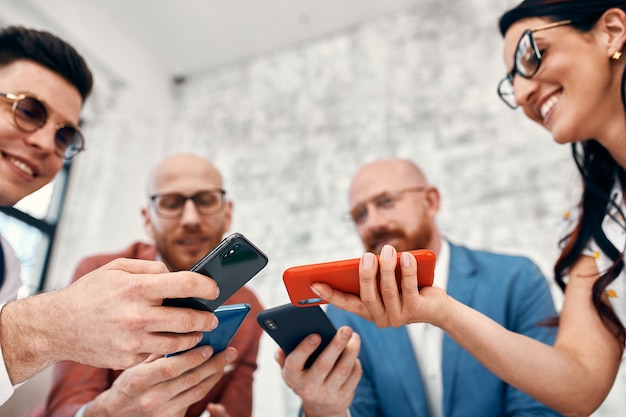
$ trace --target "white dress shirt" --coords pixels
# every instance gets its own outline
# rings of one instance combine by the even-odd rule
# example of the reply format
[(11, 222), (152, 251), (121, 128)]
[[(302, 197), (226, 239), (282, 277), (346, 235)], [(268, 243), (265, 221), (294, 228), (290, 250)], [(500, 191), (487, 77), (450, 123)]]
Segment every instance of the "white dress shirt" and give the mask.
[(0, 288), (0, 303), (5, 303), (14, 299), (17, 298), (18, 292), (22, 284), (21, 277), (21, 269), (19, 260), (15, 254), (15, 253), (7, 241), (0, 235), (0, 243), (3, 249), (5, 269), (4, 280)]
[[(415, 323), (407, 325), (407, 328), (420, 369), (425, 391), (430, 417), (443, 417), (443, 397), (442, 364), (443, 331), (436, 326), (426, 323)], [(449, 276), (450, 252), (449, 242), (442, 239), (440, 252), (437, 257), (433, 285), (446, 290)]]

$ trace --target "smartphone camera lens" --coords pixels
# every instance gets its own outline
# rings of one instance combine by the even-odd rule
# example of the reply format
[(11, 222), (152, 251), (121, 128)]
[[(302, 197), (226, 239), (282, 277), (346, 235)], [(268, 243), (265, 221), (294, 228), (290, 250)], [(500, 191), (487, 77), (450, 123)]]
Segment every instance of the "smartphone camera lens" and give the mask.
[(222, 257), (224, 259), (228, 259), (230, 257), (230, 253), (226, 252), (228, 253), (224, 253)]
[(278, 329), (278, 325), (272, 320), (270, 319), (266, 319), (264, 322), (268, 330), (273, 331), (277, 330)]
[(234, 248), (235, 251), (239, 249), (241, 246), (238, 242), (237, 244), (235, 244), (233, 248)]

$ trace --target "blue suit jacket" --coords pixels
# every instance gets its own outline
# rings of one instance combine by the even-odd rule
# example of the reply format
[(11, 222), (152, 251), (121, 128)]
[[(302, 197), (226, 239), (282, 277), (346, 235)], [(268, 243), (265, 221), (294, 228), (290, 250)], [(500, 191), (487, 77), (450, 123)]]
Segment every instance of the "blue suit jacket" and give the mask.
[[(536, 324), (556, 315), (548, 284), (539, 269), (527, 258), (471, 250), (450, 244), (450, 269), (447, 291), (450, 296), (483, 313), (510, 330), (527, 335), (550, 344), (554, 342), (556, 328), (541, 327)], [(396, 417), (425, 417), (429, 415), (420, 371), (406, 327), (380, 329), (375, 324), (329, 305), (327, 313), (336, 326), (347, 325), (354, 329), (362, 338), (360, 357), (363, 367), (363, 376), (358, 386), (350, 409), (353, 417), (375, 416)], [(541, 404), (497, 378), (448, 336), (444, 334), (442, 361), (443, 391), (443, 412), (446, 417), (559, 416)]]

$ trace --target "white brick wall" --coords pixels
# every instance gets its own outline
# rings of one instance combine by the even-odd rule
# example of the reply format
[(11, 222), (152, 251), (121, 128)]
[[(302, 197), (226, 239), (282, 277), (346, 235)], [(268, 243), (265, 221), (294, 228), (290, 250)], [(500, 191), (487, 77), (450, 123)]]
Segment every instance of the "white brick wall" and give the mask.
[[(555, 145), (548, 134), (502, 104), (494, 91), (505, 71), (496, 21), (507, 5), (485, 0), (425, 0), (417, 7), (327, 36), (200, 74), (193, 74), (172, 94), (173, 111), (168, 121), (151, 112), (156, 103), (134, 93), (132, 85), (118, 90), (101, 82), (90, 113), (93, 124), (88, 129), (89, 151), (77, 159), (51, 273), (53, 287), (65, 284), (77, 259), (94, 252), (114, 250), (143, 235), (138, 210), (143, 203), (145, 174), (155, 161), (172, 152), (193, 151), (211, 158), (224, 173), (229, 196), (235, 200), (234, 231), (241, 231), (258, 244), (270, 257), (269, 265), (251, 284), (267, 307), (288, 302), (281, 280), (282, 270), (291, 265), (360, 256), (362, 248), (350, 225), (339, 220), (345, 209), (348, 179), (362, 163), (381, 157), (407, 157), (421, 165), (442, 193), (441, 229), (452, 241), (476, 247), (530, 255), (549, 277), (555, 256), (559, 215), (577, 198), (578, 186), (568, 147)], [(297, 402), (283, 385), (272, 357), (276, 346), (264, 339), (257, 378), (255, 416), (293, 415)], [(614, 416), (626, 403), (614, 394), (596, 416)], [(624, 376), (614, 390), (623, 392)]]

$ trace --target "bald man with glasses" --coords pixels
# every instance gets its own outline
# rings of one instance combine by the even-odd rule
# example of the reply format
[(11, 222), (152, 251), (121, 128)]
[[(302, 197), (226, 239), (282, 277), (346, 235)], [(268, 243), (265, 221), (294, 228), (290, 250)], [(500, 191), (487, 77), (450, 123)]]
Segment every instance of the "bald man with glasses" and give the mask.
[[(494, 417), (513, 416), (552, 416), (559, 415), (496, 377), (437, 327), (421, 323), (398, 327), (380, 328), (356, 315), (328, 305), (327, 314), (336, 327), (345, 326), (321, 355), (325, 360), (315, 362), (309, 370), (303, 370), (304, 359), (317, 347), (316, 339), (307, 340), (286, 358), (280, 351), (278, 357), (286, 383), (301, 397), (303, 410), (307, 417), (331, 416), (374, 417), (443, 417), (466, 416)], [(395, 252), (429, 248), (437, 254), (434, 285), (441, 287), (458, 300), (477, 309), (512, 331), (523, 333), (546, 343), (554, 343), (556, 328), (541, 325), (556, 315), (548, 283), (538, 268), (527, 258), (474, 250), (453, 243), (443, 237), (435, 222), (440, 206), (440, 193), (412, 161), (401, 159), (376, 160), (361, 167), (353, 178), (349, 188), (350, 218), (366, 250), (382, 257), (395, 257)], [(357, 384), (351, 377), (353, 366), (362, 367), (362, 375)], [(355, 353), (358, 349), (358, 363)]]
[[(96, 368), (72, 362), (58, 363), (53, 370), (53, 381), (45, 406), (45, 414), (41, 408), (31, 412), (30, 416), (68, 417), (98, 415), (114, 415), (118, 417), (173, 415), (196, 417), (210, 415), (214, 417), (250, 417), (252, 413), (252, 389), (261, 332), (254, 318), (263, 308), (255, 294), (248, 287), (242, 287), (225, 304), (248, 303), (251, 309), (228, 349), (230, 363), (223, 374), (215, 372), (215, 365), (209, 360), (199, 366), (187, 358), (193, 351), (170, 357), (154, 358), (125, 371)], [(170, 271), (188, 270), (207, 253), (220, 243), (231, 224), (234, 203), (227, 199), (221, 174), (210, 161), (192, 154), (183, 153), (169, 156), (156, 165), (149, 175), (147, 184), (148, 204), (140, 210), (144, 228), (152, 242), (136, 241), (120, 252), (90, 256), (79, 263), (74, 275), (75, 280), (113, 259), (126, 258), (162, 261)], [(172, 360), (184, 363), (181, 374), (171, 375)], [(190, 387), (183, 385), (183, 381), (197, 381)]]

